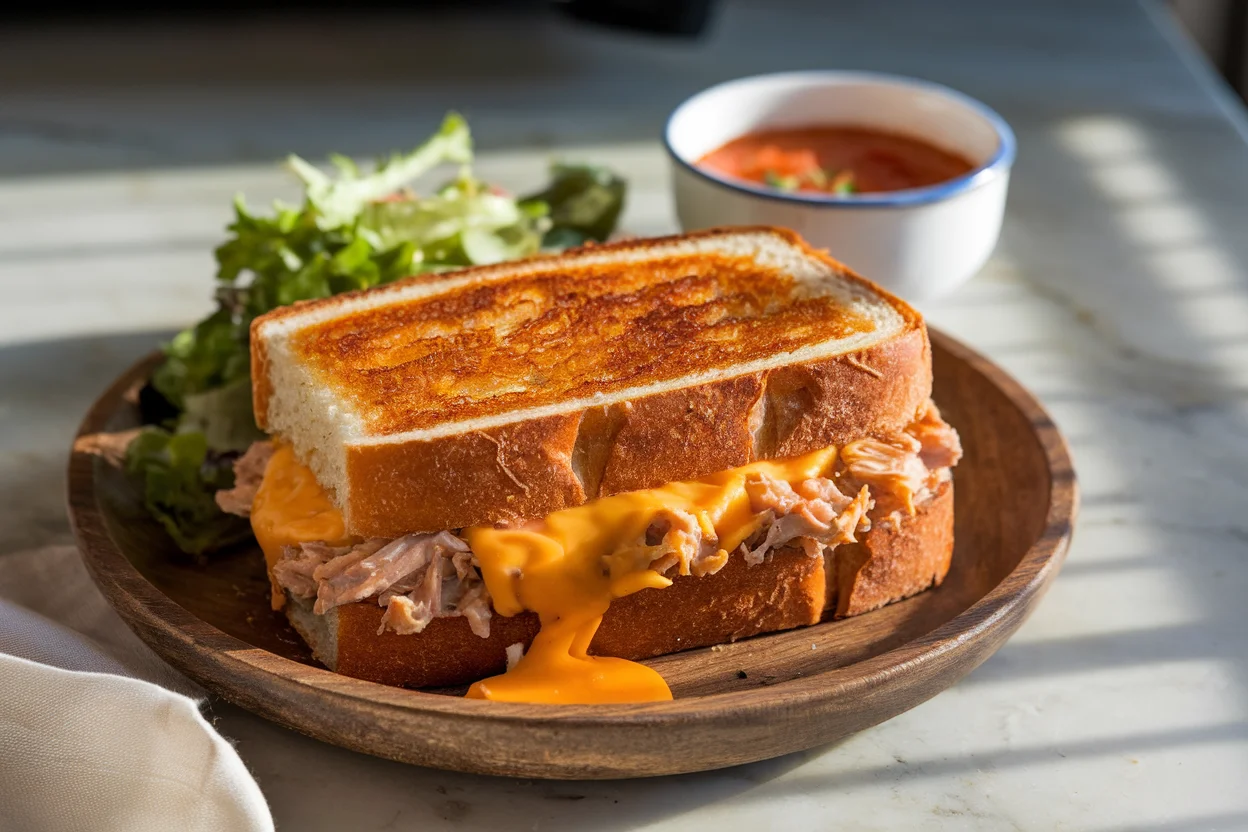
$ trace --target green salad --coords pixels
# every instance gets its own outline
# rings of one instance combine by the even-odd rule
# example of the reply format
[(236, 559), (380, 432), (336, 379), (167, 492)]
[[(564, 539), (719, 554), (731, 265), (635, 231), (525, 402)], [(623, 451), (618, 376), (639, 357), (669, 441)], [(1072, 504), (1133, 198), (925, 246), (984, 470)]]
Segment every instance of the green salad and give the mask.
[[(127, 470), (143, 482), (146, 506), (183, 551), (198, 558), (248, 537), (247, 521), (220, 511), (214, 500), (215, 491), (233, 486), (232, 460), (263, 434), (255, 426), (252, 409), (248, 332), (253, 318), (287, 304), (380, 285), (409, 275), (494, 263), (605, 239), (613, 231), (624, 204), (626, 182), (600, 166), (554, 164), (549, 185), (539, 193), (517, 199), (473, 176), (471, 135), (463, 117), (450, 113), (437, 133), (411, 152), (384, 159), (366, 173), (347, 157), (332, 155), (332, 175), (292, 154), (286, 166), (305, 186), (302, 205), (275, 204), (272, 214), (253, 213), (239, 195), (226, 241), (216, 249), (216, 311), (165, 345), (165, 357), (139, 398), (147, 424), (127, 448)], [(419, 195), (408, 188), (412, 181), (446, 164), (457, 166), (455, 174), (435, 192)]]

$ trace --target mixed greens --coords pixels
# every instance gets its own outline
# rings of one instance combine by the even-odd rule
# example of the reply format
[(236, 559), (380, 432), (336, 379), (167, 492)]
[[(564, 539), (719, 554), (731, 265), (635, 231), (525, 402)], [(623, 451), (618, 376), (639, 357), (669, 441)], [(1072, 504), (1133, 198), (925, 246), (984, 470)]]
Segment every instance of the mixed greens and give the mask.
[[(366, 173), (347, 157), (332, 156), (333, 176), (294, 155), (286, 165), (304, 185), (305, 198), (299, 207), (276, 202), (272, 216), (252, 213), (239, 195), (227, 240), (217, 248), (216, 311), (166, 344), (164, 359), (139, 397), (148, 424), (127, 449), (127, 469), (143, 481), (147, 507), (184, 552), (199, 557), (247, 537), (247, 522), (219, 511), (212, 495), (233, 485), (232, 460), (261, 434), (252, 417), (248, 332), (252, 320), (276, 307), (383, 284), (405, 276), (499, 262), (604, 239), (613, 231), (625, 201), (626, 183), (601, 167), (555, 164), (550, 184), (539, 193), (517, 199), (475, 178), (471, 137), (465, 119), (450, 113), (437, 133), (410, 153), (393, 155)], [(447, 163), (459, 167), (453, 178), (431, 194), (419, 195), (408, 188), (412, 181)]]
[(787, 192), (795, 192), (801, 190), (815, 190), (840, 195), (854, 194), (858, 192), (853, 170), (845, 169), (837, 171), (829, 171), (816, 166), (797, 174), (781, 174), (768, 168), (763, 175), (763, 182), (770, 187)]

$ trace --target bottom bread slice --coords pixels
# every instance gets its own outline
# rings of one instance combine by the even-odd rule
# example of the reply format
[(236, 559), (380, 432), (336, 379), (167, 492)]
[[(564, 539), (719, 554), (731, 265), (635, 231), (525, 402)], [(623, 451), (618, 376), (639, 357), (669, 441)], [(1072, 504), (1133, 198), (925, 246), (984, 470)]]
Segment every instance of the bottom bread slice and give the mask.
[[(591, 645), (592, 653), (636, 660), (817, 623), (827, 614), (843, 617), (860, 614), (914, 595), (942, 582), (948, 571), (953, 551), (953, 487), (950, 481), (900, 525), (878, 525), (857, 543), (839, 546), (822, 558), (808, 556), (799, 546), (780, 549), (762, 564), (752, 566), (735, 556), (714, 576), (679, 576), (665, 590), (647, 589), (613, 601)], [(337, 607), (324, 615), (313, 614), (310, 602), (288, 595), (285, 609), (291, 622), (322, 663), (338, 673), (383, 684), (412, 687), (443, 687), (463, 685), (505, 670), (507, 646), (530, 643), (540, 627), (536, 614), (492, 617), (488, 639), (473, 634), (465, 617), (437, 617), (419, 634), (400, 635), (389, 631), (378, 635), (383, 609), (371, 600)]]

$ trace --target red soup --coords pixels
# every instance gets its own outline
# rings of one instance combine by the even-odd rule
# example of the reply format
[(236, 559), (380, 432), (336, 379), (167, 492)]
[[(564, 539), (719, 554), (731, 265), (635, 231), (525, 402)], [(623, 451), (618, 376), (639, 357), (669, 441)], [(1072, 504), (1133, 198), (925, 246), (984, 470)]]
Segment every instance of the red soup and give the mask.
[(975, 167), (969, 160), (919, 139), (866, 128), (830, 126), (812, 126), (752, 132), (733, 140), (702, 157), (697, 164), (710, 172), (766, 185), (779, 190), (839, 194), (886, 192), (933, 185), (967, 174)]

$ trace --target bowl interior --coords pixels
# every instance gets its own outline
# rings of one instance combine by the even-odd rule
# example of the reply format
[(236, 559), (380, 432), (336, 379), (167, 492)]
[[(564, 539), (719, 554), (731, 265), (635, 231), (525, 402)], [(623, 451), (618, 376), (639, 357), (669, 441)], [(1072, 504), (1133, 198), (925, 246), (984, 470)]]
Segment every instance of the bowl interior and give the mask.
[(667, 143), (673, 154), (688, 164), (695, 164), (701, 157), (737, 137), (761, 129), (825, 125), (868, 127), (888, 132), (919, 137), (943, 149), (962, 155), (979, 168), (992, 162), (1004, 147), (999, 118), (985, 106), (947, 88), (925, 82), (853, 73), (790, 73), (737, 80), (716, 86), (690, 98), (673, 113), (666, 130)]

